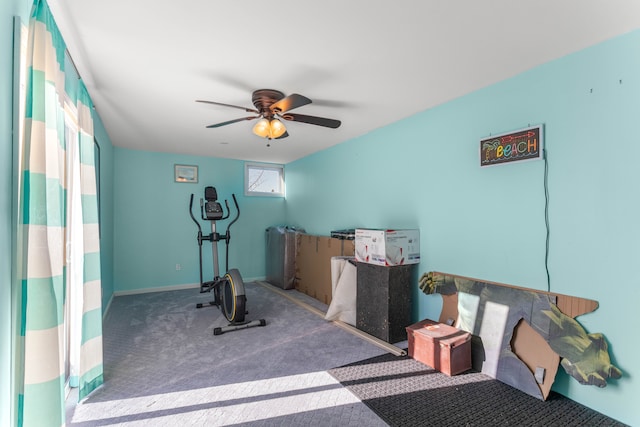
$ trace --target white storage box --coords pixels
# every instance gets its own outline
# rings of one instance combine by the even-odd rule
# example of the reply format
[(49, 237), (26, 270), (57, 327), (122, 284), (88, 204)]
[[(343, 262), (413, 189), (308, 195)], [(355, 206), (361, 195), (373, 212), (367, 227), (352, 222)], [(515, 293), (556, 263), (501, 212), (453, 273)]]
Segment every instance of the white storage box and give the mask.
[(355, 229), (355, 251), (356, 261), (361, 262), (384, 266), (390, 266), (410, 264), (416, 264), (420, 262), (419, 230), (415, 229), (407, 230), (386, 230), (364, 229)]

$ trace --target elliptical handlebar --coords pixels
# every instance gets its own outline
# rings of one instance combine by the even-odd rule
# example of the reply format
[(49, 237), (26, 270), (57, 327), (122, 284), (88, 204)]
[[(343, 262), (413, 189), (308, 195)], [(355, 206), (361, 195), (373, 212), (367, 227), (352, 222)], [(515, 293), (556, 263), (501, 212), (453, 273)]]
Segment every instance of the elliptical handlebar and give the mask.
[[(227, 232), (231, 226), (232, 225), (238, 220), (240, 215), (240, 211), (238, 203), (235, 194), (232, 193), (232, 197), (236, 208), (236, 213), (237, 211), (235, 218), (229, 223), (227, 227)], [(227, 211), (230, 212), (229, 207), (229, 206), (226, 199), (225, 203), (227, 207)]]
[(205, 285), (203, 281), (202, 260), (202, 244), (203, 238), (202, 229), (199, 223), (193, 214), (192, 208), (194, 195), (193, 196), (193, 192), (190, 197), (189, 208), (189, 213), (192, 219), (196, 225), (198, 229), (197, 238), (199, 249), (199, 262), (200, 268), (199, 272), (200, 280), (200, 293), (204, 292), (204, 287)]
[(228, 202), (225, 198), (225, 204), (227, 212), (226, 216), (222, 216), (224, 217), (220, 219), (227, 219), (230, 215), (230, 211)]
[[(193, 214), (192, 209), (194, 195), (192, 193), (190, 197), (189, 209), (189, 213), (192, 219), (196, 224), (201, 235), (202, 231), (201, 227), (199, 223)], [(202, 205), (202, 200), (201, 202), (201, 207)]]
[[(225, 236), (226, 246), (226, 255), (225, 259), (226, 263), (226, 270), (229, 271), (229, 253), (230, 231), (230, 227), (238, 220), (240, 215), (240, 211), (235, 194), (232, 193), (232, 197), (236, 208), (236, 215), (234, 219), (228, 223), (226, 230)], [(230, 214), (229, 206), (227, 200), (224, 201), (227, 207), (227, 210)]]

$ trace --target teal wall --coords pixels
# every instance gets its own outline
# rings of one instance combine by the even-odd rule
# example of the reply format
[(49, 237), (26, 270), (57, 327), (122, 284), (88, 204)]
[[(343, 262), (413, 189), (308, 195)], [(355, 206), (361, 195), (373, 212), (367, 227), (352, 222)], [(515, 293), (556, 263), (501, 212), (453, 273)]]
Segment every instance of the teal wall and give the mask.
[[(536, 68), (518, 76), (287, 165), (287, 222), (297, 223), (313, 233), (326, 234), (332, 229), (350, 227), (419, 228), (421, 233), (421, 273), (434, 270), (537, 289), (546, 290), (544, 198), (544, 161), (533, 161), (479, 168), (479, 139), (543, 122), (548, 158), (550, 241), (549, 266), (552, 291), (597, 300), (601, 304), (597, 311), (577, 318), (588, 332), (602, 332), (607, 337), (614, 363), (621, 368), (625, 376), (603, 389), (580, 385), (561, 371), (553, 388), (581, 403), (631, 425), (640, 425), (637, 397), (640, 393), (639, 341), (633, 338), (640, 329), (639, 302), (640, 206), (637, 187), (640, 177), (640, 140), (636, 126), (640, 112), (640, 30)], [(438, 316), (441, 305), (440, 297), (422, 295), (415, 284), (415, 319)]]
[[(206, 186), (216, 186), (220, 200), (227, 199), (233, 207), (232, 193), (236, 194), (241, 211), (240, 219), (231, 227), (230, 268), (238, 268), (245, 279), (265, 278), (265, 230), (268, 226), (281, 223), (284, 217), (284, 199), (267, 197), (245, 197), (243, 188), (244, 176), (244, 162), (210, 157), (198, 157), (115, 148), (114, 212), (115, 226), (114, 232), (115, 236), (114, 280), (116, 293), (169, 286), (199, 283), (197, 229), (189, 215), (189, 197), (194, 193), (194, 214), (199, 218), (200, 201)], [(174, 183), (174, 164), (198, 165), (199, 169), (199, 183)], [(203, 242), (203, 271), (205, 280), (210, 280), (213, 275), (211, 242)], [(220, 272), (224, 274), (225, 258), (224, 242), (219, 242)], [(217, 232), (224, 233), (229, 220), (218, 221)], [(200, 220), (205, 235), (210, 233), (210, 223)], [(175, 264), (181, 264), (182, 269), (177, 272)]]

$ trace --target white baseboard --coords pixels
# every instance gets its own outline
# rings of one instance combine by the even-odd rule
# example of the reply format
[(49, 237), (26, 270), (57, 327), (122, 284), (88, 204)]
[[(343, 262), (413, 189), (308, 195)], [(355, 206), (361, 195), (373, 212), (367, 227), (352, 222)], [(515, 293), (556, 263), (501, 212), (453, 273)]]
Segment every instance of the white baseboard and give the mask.
[(114, 295), (112, 294), (103, 312), (103, 320), (105, 319), (112, 302), (114, 298)]
[[(112, 298), (116, 296), (121, 296), (148, 293), (169, 291), (189, 289), (195, 288), (199, 288), (201, 284), (195, 283), (189, 284), (184, 284), (165, 286), (150, 288), (146, 288), (130, 290), (120, 291), (114, 291)], [(243, 277), (243, 282), (265, 281), (265, 276), (260, 276), (258, 277), (249, 277), (247, 278)]]
[(150, 288), (144, 288), (131, 290), (119, 291), (114, 291), (114, 296), (120, 296), (140, 294), (147, 293), (159, 292), (179, 290), (198, 288), (201, 286), (197, 283), (193, 283), (191, 284), (184, 284), (165, 286)]

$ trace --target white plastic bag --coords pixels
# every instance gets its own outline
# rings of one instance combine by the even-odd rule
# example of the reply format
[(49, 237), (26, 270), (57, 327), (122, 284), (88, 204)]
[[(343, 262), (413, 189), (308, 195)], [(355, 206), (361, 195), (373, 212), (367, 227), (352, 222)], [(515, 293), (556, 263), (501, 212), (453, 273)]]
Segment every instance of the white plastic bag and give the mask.
[(332, 300), (325, 316), (325, 320), (339, 320), (349, 324), (355, 327), (356, 321), (356, 296), (357, 290), (356, 273), (357, 271), (356, 266), (349, 262), (354, 257), (332, 257), (331, 261), (332, 283)]

